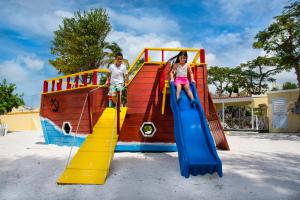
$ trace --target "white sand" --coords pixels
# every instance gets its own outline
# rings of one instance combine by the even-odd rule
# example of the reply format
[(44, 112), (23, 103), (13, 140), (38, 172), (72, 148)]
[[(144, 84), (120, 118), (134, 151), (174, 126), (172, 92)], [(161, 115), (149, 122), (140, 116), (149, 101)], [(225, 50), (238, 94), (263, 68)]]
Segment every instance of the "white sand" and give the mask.
[(151, 199), (198, 199), (207, 199), (211, 200), (222, 199), (251, 199), (255, 200), (262, 199), (300, 199), (300, 136), (281, 134), (232, 134), (227, 138), (232, 151), (218, 151), (223, 164), (223, 178), (218, 178), (217, 174), (192, 177), (186, 179), (180, 175), (177, 153), (116, 153), (111, 168), (110, 175), (105, 185), (57, 185), (56, 180), (64, 170), (71, 147), (63, 147), (42, 144), (44, 140), (41, 132), (15, 132), (0, 138), (0, 199), (31, 199), (140, 199), (144, 200)]

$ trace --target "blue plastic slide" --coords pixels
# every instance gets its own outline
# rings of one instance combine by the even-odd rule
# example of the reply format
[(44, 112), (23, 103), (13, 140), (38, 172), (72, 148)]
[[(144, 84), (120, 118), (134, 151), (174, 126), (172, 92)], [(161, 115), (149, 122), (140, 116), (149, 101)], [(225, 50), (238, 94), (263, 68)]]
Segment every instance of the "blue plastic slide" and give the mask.
[(217, 172), (220, 178), (222, 175), (222, 163), (217, 153), (214, 141), (207, 123), (207, 120), (198, 96), (195, 85), (194, 83), (190, 84), (191, 89), (195, 98), (196, 102), (193, 106), (191, 103), (189, 98), (183, 88), (180, 95), (181, 99), (177, 104), (176, 95), (176, 88), (173, 81), (170, 84), (170, 101), (173, 114), (174, 122), (174, 130), (175, 138), (177, 146), (181, 175), (188, 178), (190, 174), (195, 175), (195, 176), (199, 174), (203, 175), (207, 173), (213, 174), (211, 173)]

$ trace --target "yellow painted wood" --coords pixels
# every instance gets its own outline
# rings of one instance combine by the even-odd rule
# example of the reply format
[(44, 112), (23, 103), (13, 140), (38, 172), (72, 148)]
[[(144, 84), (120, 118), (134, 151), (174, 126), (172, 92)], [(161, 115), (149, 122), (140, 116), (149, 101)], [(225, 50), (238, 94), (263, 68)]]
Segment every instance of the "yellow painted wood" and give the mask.
[(107, 175), (108, 171), (104, 170), (104, 171), (100, 170), (96, 170), (76, 169), (66, 169), (58, 181), (58, 184), (99, 184), (104, 183)]
[(45, 81), (49, 81), (63, 79), (69, 77), (73, 77), (77, 75), (81, 75), (88, 74), (92, 73), (96, 71), (100, 73), (107, 73), (108, 71), (108, 69), (91, 69), (93, 70), (89, 70), (85, 71), (72, 74), (67, 75), (54, 78), (48, 79)]
[[(113, 157), (116, 144), (117, 144), (118, 136), (116, 128), (116, 109), (112, 108), (106, 108), (99, 119), (94, 128), (92, 134), (88, 136), (61, 176), (56, 183), (61, 184), (104, 184), (107, 176), (109, 173), (109, 168)], [(127, 107), (122, 107), (120, 114), (120, 128), (122, 125), (127, 111)]]

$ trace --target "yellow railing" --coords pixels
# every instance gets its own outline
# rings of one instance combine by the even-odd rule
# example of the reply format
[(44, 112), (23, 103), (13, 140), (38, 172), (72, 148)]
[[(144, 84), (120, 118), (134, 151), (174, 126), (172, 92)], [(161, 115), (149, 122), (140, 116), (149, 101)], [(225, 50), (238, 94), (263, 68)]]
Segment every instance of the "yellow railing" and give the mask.
[[(69, 90), (79, 89), (85, 87), (102, 87), (106, 84), (99, 84), (99, 77), (106, 77), (107, 69), (96, 69), (77, 73), (58, 77), (46, 80), (44, 82), (43, 94), (58, 92)], [(145, 63), (151, 63), (160, 64), (163, 66), (166, 62), (165, 56), (165, 52), (174, 51), (178, 52), (184, 50), (188, 52), (197, 52), (193, 59), (192, 63), (190, 63), (191, 67), (197, 64), (205, 64), (204, 53), (204, 49), (188, 48), (144, 48), (138, 55), (134, 61), (130, 66), (128, 70), (129, 78), (129, 85), (133, 79), (137, 74), (141, 68)], [(150, 60), (149, 53), (152, 51), (161, 51), (161, 60)], [(138, 65), (139, 60), (140, 64)]]
[[(133, 79), (137, 74), (143, 65), (143, 64), (147, 63), (156, 64), (165, 64), (168, 59), (165, 59), (165, 52), (172, 51), (176, 51), (178, 52), (184, 50), (188, 52), (196, 52), (196, 53), (191, 64), (192, 67), (196, 65), (203, 65), (207, 64), (205, 62), (204, 49), (190, 48), (144, 48), (139, 54), (134, 61), (130, 66), (128, 70), (129, 78), (129, 85)], [(152, 51), (161, 51), (161, 58), (159, 61), (155, 60), (150, 61), (149, 52)], [(142, 58), (144, 58), (144, 62), (142, 62), (139, 66), (135, 66), (139, 63), (137, 62), (142, 60)]]
[[(197, 53), (194, 58), (192, 63), (196, 63), (200, 56), (200, 53), (202, 50), (204, 54), (204, 50), (203, 49), (191, 48), (146, 48), (142, 50), (131, 65), (130, 66), (128, 71), (130, 72), (137, 63), (140, 59), (141, 61), (142, 56), (144, 57), (144, 61), (147, 62), (148, 62), (147, 58), (145, 58), (149, 56), (149, 51), (160, 51), (164, 52), (161, 54), (164, 55), (163, 53), (169, 51), (179, 51), (177, 52), (184, 50), (188, 52), (197, 52)], [(165, 59), (161, 59), (160, 61), (156, 61), (159, 62), (164, 62)], [(205, 64), (205, 62), (199, 62), (199, 64)]]
[(163, 90), (163, 94), (162, 105), (162, 109), (161, 114), (164, 115), (165, 108), (165, 104), (167, 92), (167, 89), (169, 86), (168, 80), (165, 80), (165, 84)]

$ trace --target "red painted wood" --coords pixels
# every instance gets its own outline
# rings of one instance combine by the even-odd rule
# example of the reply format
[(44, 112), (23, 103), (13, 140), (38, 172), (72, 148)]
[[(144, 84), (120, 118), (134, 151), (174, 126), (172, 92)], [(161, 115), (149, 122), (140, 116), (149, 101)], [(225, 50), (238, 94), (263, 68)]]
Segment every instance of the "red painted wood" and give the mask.
[[(128, 109), (126, 117), (124, 121), (122, 129), (120, 133), (120, 141), (159, 142), (174, 142), (173, 127), (173, 121), (172, 112), (169, 103), (169, 95), (167, 95), (165, 111), (165, 115), (161, 115), (162, 95), (160, 92), (160, 82), (162, 82), (161, 75), (161, 69), (159, 69), (159, 65), (149, 64), (145, 64), (134, 79), (132, 81), (128, 88), (127, 95), (127, 102)], [(200, 100), (207, 116), (209, 112), (209, 106), (207, 82), (207, 74), (205, 69), (206, 65), (199, 65), (195, 71), (195, 78), (197, 81), (197, 89)], [(140, 129), (142, 122), (150, 121), (154, 123), (157, 129), (157, 133), (151, 138), (144, 138), (140, 132)], [(166, 72), (170, 69), (165, 68)]]
[(55, 91), (55, 80), (52, 80), (52, 85), (51, 90), (52, 92)]
[(208, 117), (207, 117), (212, 134), (215, 140), (216, 146), (220, 149), (226, 150), (230, 150), (228, 143), (226, 138), (221, 124), (216, 112), (215, 106), (214, 106), (211, 95), (210, 94), (208, 95), (209, 101), (209, 110), (210, 112)]
[(163, 93), (162, 92), (165, 86), (166, 74), (166, 67), (165, 64), (161, 70), (160, 68), (160, 76), (159, 89), (159, 93)]
[(43, 90), (44, 93), (47, 93), (48, 91), (48, 81), (44, 81)]
[[(78, 123), (86, 97), (90, 93), (90, 97), (89, 102), (87, 98), (87, 100), (79, 127), (78, 128), (78, 133), (88, 134), (92, 132), (92, 128), (107, 105), (107, 96), (108, 88), (100, 88), (92, 90), (95, 88), (83, 88), (81, 89), (68, 91), (64, 91), (57, 93), (42, 95), (41, 107), (40, 114), (41, 116), (49, 119), (59, 127), (61, 127), (64, 121), (70, 121), (74, 131), (76, 130)], [(59, 108), (57, 112), (54, 112), (52, 103), (53, 99), (57, 101), (59, 105)], [(89, 113), (89, 103), (91, 113)], [(92, 123), (90, 126), (90, 121)], [(92, 116), (92, 118), (89, 117)]]
[(57, 91), (61, 91), (62, 89), (62, 79), (59, 79), (58, 83), (57, 81)]
[(200, 49), (200, 63), (205, 63), (205, 50), (204, 49)]
[(144, 52), (144, 61), (147, 62), (148, 62), (148, 49), (145, 49)]
[(78, 88), (79, 80), (79, 75), (77, 75), (76, 74), (75, 79), (74, 83), (75, 81), (75, 88)]
[(94, 71), (93, 74), (93, 85), (97, 85), (97, 71)]
[(69, 89), (71, 89), (70, 79), (72, 78), (68, 77), (67, 78), (67, 84), (66, 88)]
[[(173, 118), (169, 103), (169, 98), (167, 95), (166, 102), (165, 115), (161, 115), (162, 94), (159, 92), (160, 72), (159, 65), (145, 64), (134, 79), (132, 81), (128, 88), (127, 95), (127, 105), (128, 107), (127, 114), (122, 127), (119, 138), (120, 141), (161, 142), (174, 142), (173, 127)], [(144, 138), (140, 132), (140, 127), (144, 121), (152, 121), (158, 130), (152, 138)]]

